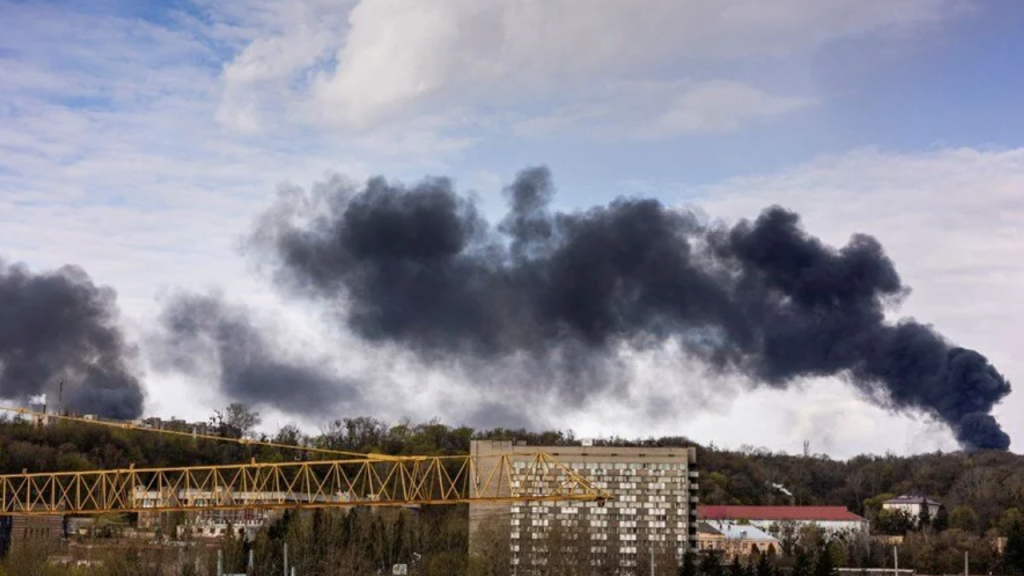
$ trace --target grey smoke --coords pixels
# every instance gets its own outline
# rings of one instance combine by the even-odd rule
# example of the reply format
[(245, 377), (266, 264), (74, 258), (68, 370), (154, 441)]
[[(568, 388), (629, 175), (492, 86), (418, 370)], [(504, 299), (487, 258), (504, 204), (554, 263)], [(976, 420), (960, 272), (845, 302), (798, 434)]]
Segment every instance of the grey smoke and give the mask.
[(288, 412), (323, 415), (342, 403), (359, 401), (360, 393), (358, 382), (336, 374), (313, 359), (288, 357), (282, 351), (284, 347), (268, 328), (257, 324), (251, 311), (242, 306), (228, 304), (220, 295), (179, 293), (171, 297), (161, 312), (158, 331), (150, 342), (154, 363), (161, 370), (171, 369), (200, 378), (213, 376), (221, 392), (233, 400), (253, 405), (273, 406)]
[[(555, 357), (550, 385), (561, 395), (576, 400), (601, 392), (608, 381), (592, 377), (619, 342), (642, 348), (674, 339), (713, 370), (739, 372), (764, 385), (784, 388), (802, 377), (842, 375), (886, 408), (930, 414), (947, 424), (964, 448), (1009, 448), (1009, 438), (989, 412), (1010, 390), (1010, 385), (978, 352), (954, 346), (928, 326), (909, 319), (891, 325), (883, 313), (909, 293), (880, 244), (870, 236), (856, 235), (844, 247), (832, 248), (805, 233), (796, 214), (779, 207), (768, 207), (758, 218), (728, 227), (709, 223), (689, 212), (671, 209), (654, 200), (625, 198), (580, 212), (555, 212), (549, 207), (555, 190), (546, 168), (525, 169), (508, 189), (509, 213), (496, 227), (483, 220), (472, 201), (456, 192), (450, 180), (432, 177), (410, 187), (374, 177), (361, 187), (335, 184), (285, 196), (259, 220), (250, 246), (272, 259), (280, 285), (343, 312), (344, 324), (369, 341), (398, 343), (430, 362), (498, 364), (522, 356), (542, 366)], [(668, 394), (682, 383), (665, 382)]]
[(56, 408), (60, 380), (65, 382), (63, 407), (77, 412), (112, 418), (131, 419), (141, 415), (144, 398), (139, 382), (129, 367), (137, 352), (126, 341), (119, 327), (115, 291), (95, 285), (85, 271), (75, 266), (65, 266), (52, 272), (34, 273), (22, 264), (7, 265), (0, 260), (0, 397), (25, 401), (31, 396), (46, 393), (51, 407)]

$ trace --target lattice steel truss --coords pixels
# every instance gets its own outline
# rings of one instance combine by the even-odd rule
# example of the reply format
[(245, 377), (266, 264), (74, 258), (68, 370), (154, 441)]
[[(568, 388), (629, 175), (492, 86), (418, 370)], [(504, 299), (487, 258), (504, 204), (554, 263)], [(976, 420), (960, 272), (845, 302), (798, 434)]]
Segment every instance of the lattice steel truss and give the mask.
[(276, 463), (258, 463), (197, 467), (106, 470), (0, 475), (0, 516), (20, 516), (57, 514), (99, 514), (111, 512), (153, 512), (285, 508), (430, 505), (481, 502), (570, 501), (605, 501), (609, 494), (592, 486), (586, 479), (545, 453), (537, 453), (525, 467), (515, 468), (508, 456), (409, 457), (378, 460), (365, 458)]

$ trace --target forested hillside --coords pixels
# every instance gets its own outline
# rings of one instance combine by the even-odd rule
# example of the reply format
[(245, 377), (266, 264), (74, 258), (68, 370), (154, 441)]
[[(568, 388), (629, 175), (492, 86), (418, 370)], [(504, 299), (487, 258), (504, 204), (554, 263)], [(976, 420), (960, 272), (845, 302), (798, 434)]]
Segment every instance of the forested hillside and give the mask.
[[(697, 445), (702, 503), (713, 504), (840, 504), (861, 515), (872, 516), (881, 496), (893, 494), (923, 494), (942, 502), (949, 511), (966, 506), (977, 516), (973, 526), (979, 531), (997, 527), (1000, 516), (1010, 508), (1024, 509), (1024, 457), (1007, 452), (994, 451), (935, 453), (911, 456), (861, 455), (846, 461), (833, 460), (824, 455), (798, 456), (750, 448), (732, 451)], [(44, 427), (0, 418), (0, 471), (5, 473), (125, 467), (196, 465), (238, 462), (254, 457), (268, 462), (296, 458), (292, 451), (247, 446), (64, 422)], [(450, 427), (438, 422), (389, 424), (369, 417), (343, 418), (323, 426), (319, 434), (306, 436), (293, 426), (285, 426), (274, 435), (261, 437), (284, 443), (351, 451), (432, 455), (467, 453), (472, 438), (521, 440), (533, 445), (567, 445), (580, 443), (572, 434), (560, 431), (536, 432), (503, 429), (475, 430), (465, 427)], [(251, 436), (260, 416), (236, 404), (211, 418), (211, 428), (217, 434), (230, 437)], [(606, 443), (618, 445), (683, 446), (696, 445), (683, 437), (639, 439), (612, 439)]]
[[(996, 537), (1011, 534), (1024, 518), (1024, 457), (1005, 452), (988, 451), (922, 454), (914, 456), (866, 455), (839, 462), (822, 455), (795, 456), (754, 449), (733, 451), (697, 446), (702, 504), (840, 504), (872, 520), (872, 533), (907, 535), (903, 545), (906, 566), (918, 566), (918, 572), (935, 573), (962, 568), (963, 552), (970, 552), (972, 566), (981, 571), (1000, 570), (1003, 561), (992, 545)], [(425, 574), (492, 573), (506, 561), (501, 554), (474, 559), (467, 554), (467, 528), (465, 507), (442, 507), (410, 516), (401, 512), (390, 516), (295, 513), (261, 533), (252, 548), (268, 567), (280, 562), (281, 541), (289, 542), (297, 560), (314, 571), (340, 562), (366, 570), (385, 569), (392, 563), (411, 559), (414, 549)], [(294, 451), (227, 443), (65, 422), (42, 426), (0, 418), (0, 473), (108, 468), (218, 464), (249, 460), (278, 461), (303, 457)], [(498, 429), (484, 430), (447, 426), (438, 422), (389, 424), (370, 418), (343, 418), (325, 425), (319, 433), (308, 437), (289, 425), (270, 437), (253, 434), (260, 415), (236, 404), (210, 418), (211, 433), (227, 437), (256, 437), (288, 444), (350, 451), (432, 455), (466, 453), (473, 438), (519, 440), (535, 445), (566, 445), (579, 443), (571, 433)], [(905, 519), (878, 513), (882, 502), (892, 494), (924, 494), (945, 504), (942, 513), (921, 529)], [(886, 547), (862, 541), (848, 542), (830, 552), (841, 566), (886, 566)], [(680, 446), (694, 444), (681, 437), (636, 440), (616, 439), (606, 442), (615, 445)], [(796, 548), (820, 554), (820, 535), (803, 534)], [(247, 552), (230, 543), (226, 549), (230, 562), (239, 563)], [(790, 571), (795, 557), (778, 559), (777, 568)]]

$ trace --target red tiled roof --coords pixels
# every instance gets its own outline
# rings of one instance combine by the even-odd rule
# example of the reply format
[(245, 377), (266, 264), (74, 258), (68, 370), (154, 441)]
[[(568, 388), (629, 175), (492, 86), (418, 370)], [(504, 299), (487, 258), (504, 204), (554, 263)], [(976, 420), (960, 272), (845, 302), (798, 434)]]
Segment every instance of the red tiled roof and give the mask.
[(699, 505), (698, 510), (698, 518), (708, 520), (772, 520), (776, 521), (789, 520), (816, 521), (865, 521), (865, 519), (840, 506), (742, 506), (720, 505)]

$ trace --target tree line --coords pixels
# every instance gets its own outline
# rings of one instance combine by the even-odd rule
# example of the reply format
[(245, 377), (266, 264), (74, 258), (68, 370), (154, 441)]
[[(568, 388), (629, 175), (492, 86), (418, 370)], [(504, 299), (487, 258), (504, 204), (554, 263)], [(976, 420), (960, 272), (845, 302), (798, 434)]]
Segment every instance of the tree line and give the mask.
[[(862, 455), (841, 462), (824, 455), (792, 455), (746, 446), (737, 451), (698, 445), (683, 436), (639, 439), (608, 438), (603, 444), (630, 446), (697, 446), (702, 504), (750, 504), (841, 505), (871, 520), (873, 534), (900, 536), (901, 565), (932, 574), (961, 572), (966, 551), (973, 571), (1024, 574), (1024, 545), (1020, 527), (1024, 519), (1024, 458), (1008, 452), (940, 452), (910, 456)], [(382, 513), (327, 511), (288, 513), (260, 532), (254, 542), (223, 541), (224, 561), (236, 565), (252, 556), (272, 574), (279, 574), (283, 543), (288, 542), (300, 574), (387, 573), (395, 562), (416, 565), (419, 574), (457, 574), (499, 576), (509, 560), (501, 545), (479, 555), (469, 551), (466, 508), (448, 506)], [(6, 418), (0, 419), (0, 473), (89, 470), (93, 469), (227, 464), (255, 460), (273, 462), (314, 456), (291, 450), (171, 436), (66, 422), (43, 426)], [(401, 455), (446, 455), (467, 453), (472, 439), (517, 440), (533, 445), (577, 445), (581, 442), (570, 432), (496, 428), (484, 430), (448, 426), (437, 421), (388, 423), (371, 417), (338, 418), (323, 425), (317, 433), (307, 434), (291, 424), (272, 434), (259, 433), (260, 415), (238, 403), (215, 413), (208, 422), (208, 433), (231, 438), (245, 437), (298, 446)], [(833, 567), (891, 567), (891, 546), (871, 538), (830, 541), (811, 531), (773, 557), (741, 559), (738, 566), (703, 556), (679, 564), (679, 559), (657, 556), (691, 576), (767, 576), (766, 569), (790, 576), (816, 575), (825, 550)], [(898, 494), (923, 494), (944, 504), (935, 517), (913, 518), (883, 509), (882, 502)], [(556, 557), (565, 565), (560, 573), (552, 566), (544, 575), (567, 574), (584, 565), (594, 566), (599, 559), (564, 553)], [(211, 556), (196, 550), (196, 559), (180, 570), (210, 569)], [(555, 529), (544, 546), (556, 549), (573, 538)], [(119, 554), (107, 566), (125, 562), (133, 555)], [(139, 551), (137, 569), (154, 552)], [(19, 574), (8, 557), (3, 574)], [(994, 543), (1006, 537), (1005, 551), (1000, 555)], [(153, 565), (169, 571), (174, 563), (162, 561)], [(638, 561), (637, 574), (643, 574), (646, 564)], [(25, 567), (33, 563), (22, 557), (18, 562)]]

